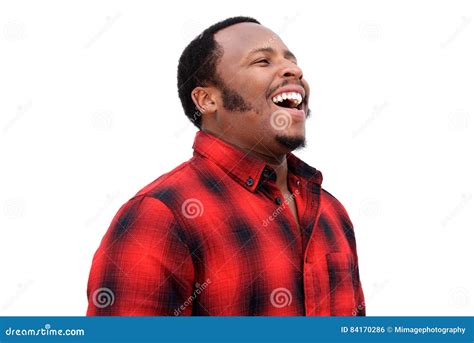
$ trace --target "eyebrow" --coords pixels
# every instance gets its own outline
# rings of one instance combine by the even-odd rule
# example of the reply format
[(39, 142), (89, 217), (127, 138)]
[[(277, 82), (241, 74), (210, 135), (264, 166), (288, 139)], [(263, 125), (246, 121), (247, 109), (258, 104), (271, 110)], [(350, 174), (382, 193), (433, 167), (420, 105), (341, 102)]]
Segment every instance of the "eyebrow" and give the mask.
[[(247, 56), (250, 56), (257, 53), (264, 52), (274, 54), (276, 54), (276, 52), (273, 48), (269, 47), (263, 47), (259, 48), (256, 48), (251, 50)], [(284, 58), (289, 59), (294, 59), (296, 62), (297, 60), (297, 59), (295, 55), (290, 51), (289, 50), (285, 50), (283, 53)]]

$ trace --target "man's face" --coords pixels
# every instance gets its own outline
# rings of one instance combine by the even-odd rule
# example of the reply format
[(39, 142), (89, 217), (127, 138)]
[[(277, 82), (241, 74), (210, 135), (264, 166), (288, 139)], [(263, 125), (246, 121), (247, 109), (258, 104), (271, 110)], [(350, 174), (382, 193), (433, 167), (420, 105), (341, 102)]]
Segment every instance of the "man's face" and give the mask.
[(296, 58), (276, 34), (263, 26), (252, 23), (240, 23), (219, 31), (215, 36), (215, 40), (222, 48), (223, 54), (217, 66), (217, 73), (222, 83), (218, 88), (220, 96), (217, 102), (217, 112), (216, 119), (221, 135), (228, 137), (242, 146), (268, 154), (280, 155), (304, 145), (305, 137), (305, 122), (308, 112), (309, 85), (302, 77), (302, 71), (297, 65)]

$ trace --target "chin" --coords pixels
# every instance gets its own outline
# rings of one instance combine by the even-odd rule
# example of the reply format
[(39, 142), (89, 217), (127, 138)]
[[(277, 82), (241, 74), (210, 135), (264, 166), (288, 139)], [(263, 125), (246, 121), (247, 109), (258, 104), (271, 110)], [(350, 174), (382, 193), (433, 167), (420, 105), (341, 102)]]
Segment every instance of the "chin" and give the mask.
[(290, 135), (280, 134), (275, 137), (275, 139), (280, 145), (285, 147), (286, 148), (290, 151), (292, 151), (303, 148), (306, 146), (306, 140), (304, 135)]

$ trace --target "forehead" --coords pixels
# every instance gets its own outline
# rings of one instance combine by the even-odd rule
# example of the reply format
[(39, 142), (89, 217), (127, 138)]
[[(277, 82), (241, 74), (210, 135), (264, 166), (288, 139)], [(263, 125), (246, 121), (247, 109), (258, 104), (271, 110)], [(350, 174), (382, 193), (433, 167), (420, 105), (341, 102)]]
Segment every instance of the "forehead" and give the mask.
[(239, 23), (226, 28), (216, 33), (214, 37), (217, 43), (223, 48), (224, 52), (223, 59), (240, 59), (245, 56), (253, 50), (261, 48), (272, 48), (277, 51), (289, 50), (278, 35), (269, 29), (261, 25), (254, 23)]

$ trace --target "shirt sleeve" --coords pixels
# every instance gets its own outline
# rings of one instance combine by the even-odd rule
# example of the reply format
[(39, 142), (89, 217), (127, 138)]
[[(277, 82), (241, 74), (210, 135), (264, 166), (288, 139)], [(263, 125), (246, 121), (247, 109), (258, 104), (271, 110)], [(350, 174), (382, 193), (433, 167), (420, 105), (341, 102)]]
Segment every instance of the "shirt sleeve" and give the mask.
[(192, 305), (189, 300), (192, 294), (194, 285), (194, 269), (190, 251), (186, 244), (185, 231), (178, 223), (170, 209), (159, 200), (148, 196), (137, 196), (122, 206), (112, 222), (93, 258), (87, 289), (88, 303), (87, 315), (92, 316), (106, 315), (117, 316), (157, 316), (192, 315)]
[[(354, 232), (352, 235), (354, 238), (353, 242), (351, 243), (355, 260), (355, 267), (353, 276), (353, 280), (355, 280), (354, 285), (354, 292), (356, 304), (356, 307), (354, 315), (359, 316), (366, 316), (366, 306), (365, 301), (364, 294), (360, 278), (359, 265), (355, 237)], [(352, 230), (353, 233), (353, 227)]]
[(357, 306), (356, 311), (356, 316), (366, 316), (366, 306), (362, 286), (360, 281), (359, 272), (358, 268), (357, 267), (356, 273), (357, 283), (357, 287), (355, 290), (355, 298)]

